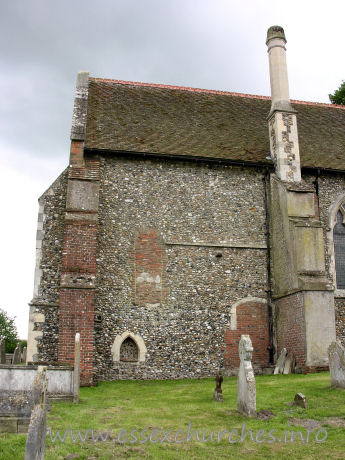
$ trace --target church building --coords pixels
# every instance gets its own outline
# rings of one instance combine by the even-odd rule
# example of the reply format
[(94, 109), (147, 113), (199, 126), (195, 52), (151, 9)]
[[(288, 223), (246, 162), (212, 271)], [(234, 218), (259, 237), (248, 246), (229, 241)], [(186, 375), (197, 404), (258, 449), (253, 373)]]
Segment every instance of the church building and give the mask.
[(239, 366), (238, 345), (241, 334), (249, 334), (253, 344), (253, 364), (256, 372), (269, 372), (284, 347), (295, 356), (297, 373), (328, 369), (327, 348), (333, 340), (345, 342), (345, 106), (290, 100), (286, 64), (285, 36), (282, 27), (275, 26), (268, 29), (267, 42), (270, 69), (271, 97), (192, 88), (95, 78), (84, 72), (78, 72), (73, 114), (69, 165), (39, 199), (39, 209), (34, 297), (30, 303), (28, 362), (73, 363), (75, 333), (81, 335), (81, 383), (89, 386), (100, 380), (213, 377), (220, 368), (226, 376), (234, 374)]

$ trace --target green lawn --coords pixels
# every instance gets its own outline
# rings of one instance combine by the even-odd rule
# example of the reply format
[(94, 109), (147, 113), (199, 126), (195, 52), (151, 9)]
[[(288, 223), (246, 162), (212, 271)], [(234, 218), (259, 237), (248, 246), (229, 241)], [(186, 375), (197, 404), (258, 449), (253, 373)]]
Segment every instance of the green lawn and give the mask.
[[(102, 382), (97, 387), (80, 389), (80, 404), (53, 403), (47, 424), (54, 436), (59, 428), (62, 435), (66, 429), (73, 429), (75, 436), (79, 428), (84, 436), (86, 429), (110, 431), (110, 439), (105, 442), (93, 442), (90, 436), (86, 442), (78, 440), (74, 444), (68, 434), (64, 443), (58, 440), (53, 444), (48, 436), (46, 447), (46, 460), (63, 459), (72, 454), (78, 459), (132, 459), (209, 459), (247, 458), (253, 459), (270, 457), (280, 459), (291, 458), (302, 459), (328, 458), (345, 459), (345, 390), (330, 388), (329, 372), (306, 375), (257, 376), (256, 380), (257, 386), (257, 410), (270, 410), (276, 415), (269, 420), (247, 419), (236, 412), (237, 378), (225, 378), (223, 384), (224, 403), (218, 403), (211, 400), (215, 383), (213, 379), (167, 381), (126, 381)], [(25, 435), (0, 434), (0, 459), (23, 459), (25, 448)], [(172, 430), (168, 436), (173, 442), (177, 429), (185, 430), (176, 437), (178, 441), (187, 436), (188, 424), (202, 436), (203, 431), (207, 439), (213, 430), (213, 442), (196, 441), (195, 434), (191, 441), (179, 443), (159, 442), (163, 437), (162, 428), (167, 433)], [(299, 431), (306, 437), (307, 419), (319, 421), (320, 432), (318, 436), (321, 441), (327, 432), (327, 438), (321, 443), (315, 442), (315, 433), (310, 433), (309, 443), (298, 440), (291, 442), (291, 433)], [(307, 395), (309, 406), (307, 410), (287, 405), (298, 391)], [(251, 430), (261, 443), (250, 440), (250, 432), (243, 442), (229, 443), (227, 433), (234, 429), (231, 439), (235, 441), (240, 438), (244, 421), (246, 431)], [(152, 438), (158, 443), (142, 442), (156, 428), (160, 431)], [(117, 438), (121, 430), (127, 430), (127, 435), (123, 432), (121, 440), (128, 440), (122, 444)], [(223, 438), (218, 444), (217, 434), (225, 431)], [(133, 435), (139, 439), (135, 442), (130, 433), (134, 429)], [(276, 439), (268, 436), (269, 430)], [(139, 434), (146, 427), (146, 432)]]

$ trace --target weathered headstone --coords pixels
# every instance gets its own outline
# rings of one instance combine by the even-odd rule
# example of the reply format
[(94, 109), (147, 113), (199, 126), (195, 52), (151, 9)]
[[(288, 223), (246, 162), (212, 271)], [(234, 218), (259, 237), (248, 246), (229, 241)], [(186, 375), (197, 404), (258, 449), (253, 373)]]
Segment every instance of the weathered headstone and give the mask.
[(5, 339), (0, 339), (0, 364), (6, 364), (6, 356), (5, 349), (6, 345), (5, 343)]
[(274, 375), (283, 373), (285, 361), (287, 353), (286, 347), (281, 350), (281, 353), (276, 363), (276, 366), (274, 371)]
[(294, 405), (296, 405), (306, 409), (308, 409), (308, 405), (307, 400), (305, 395), (301, 393), (297, 393), (294, 398)]
[(74, 404), (79, 402), (79, 397), (80, 375), (80, 333), (76, 333), (75, 340), (75, 351), (74, 362), (73, 383), (73, 400)]
[(33, 393), (34, 406), (31, 414), (26, 443), (25, 457), (24, 460), (44, 460), (46, 435), (46, 423), (47, 401), (47, 386), (48, 384), (45, 366), (38, 366), (38, 368), (34, 382)]
[(26, 363), (27, 349), (27, 347), (24, 347), (23, 350), (21, 358), (21, 362)]
[(345, 350), (338, 340), (337, 342), (332, 342), (328, 349), (329, 364), (331, 381), (331, 385), (335, 387), (341, 388), (345, 388)]
[(253, 349), (251, 340), (249, 335), (241, 335), (239, 346), (240, 365), (239, 369), (237, 391), (238, 389), (237, 402), (237, 408), (242, 414), (251, 417), (256, 417), (256, 389), (254, 373), (251, 361)]
[(295, 365), (296, 361), (293, 352), (289, 351), (286, 356), (286, 357), (283, 370), (283, 374), (287, 374), (294, 373), (295, 371)]
[(12, 364), (20, 364), (21, 360), (21, 350), (20, 343), (18, 342), (16, 347), (14, 351), (13, 357)]
[(215, 379), (216, 381), (216, 386), (214, 390), (213, 398), (215, 401), (222, 402), (224, 401), (222, 391), (221, 385), (223, 381), (223, 377), (221, 371), (219, 370), (217, 374)]

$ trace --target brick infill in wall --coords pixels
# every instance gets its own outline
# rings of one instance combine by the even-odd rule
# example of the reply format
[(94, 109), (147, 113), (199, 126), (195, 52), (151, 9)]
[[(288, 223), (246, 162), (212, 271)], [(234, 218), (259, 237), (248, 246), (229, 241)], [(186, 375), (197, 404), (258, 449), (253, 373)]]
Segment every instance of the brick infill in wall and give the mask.
[(63, 272), (69, 272), (74, 271), (88, 273), (96, 273), (96, 259), (97, 235), (98, 225), (93, 223), (75, 222), (72, 224), (70, 223), (65, 225), (64, 241), (63, 245), (62, 262), (62, 268)]
[(93, 329), (94, 317), (94, 289), (62, 289), (60, 291), (59, 327), (59, 343), (58, 358), (59, 362), (74, 363), (74, 348), (75, 334), (79, 331), (81, 338), (81, 385), (89, 385), (93, 383), (93, 351), (94, 333)]
[(100, 176), (99, 160), (98, 158), (84, 157), (84, 142), (80, 141), (72, 140), (71, 145), (70, 156), (69, 173), (68, 175), (69, 179), (99, 180)]
[(73, 140), (71, 141), (70, 156), (70, 168), (77, 167), (83, 167), (84, 165), (84, 160), (83, 151), (84, 141)]
[(227, 329), (225, 333), (225, 345), (224, 360), (226, 368), (232, 370), (238, 368), (240, 363), (238, 348), (241, 334), (248, 334), (252, 340), (253, 348), (253, 364), (258, 368), (265, 368), (269, 366), (269, 352), (268, 317), (267, 304), (263, 302), (261, 303), (256, 301), (241, 304), (236, 307), (236, 330)]
[[(96, 257), (98, 226), (98, 195), (99, 163), (97, 159), (84, 158), (83, 151), (83, 143), (79, 141), (72, 141), (67, 194), (62, 256), (62, 269), (60, 285), (59, 332), (58, 361), (73, 364), (74, 360), (74, 346), (75, 334), (79, 331), (81, 340), (81, 385), (93, 385), (94, 328), (94, 321)], [(74, 187), (78, 178), (78, 189)], [(90, 188), (90, 183), (94, 181), (95, 185)], [(92, 198), (89, 193), (96, 193)]]
[(277, 351), (278, 357), (283, 347), (293, 352), (296, 358), (296, 368), (305, 369), (306, 357), (305, 320), (303, 298), (303, 292), (298, 292), (275, 300), (276, 316), (276, 325)]
[(142, 232), (136, 236), (132, 250), (131, 257), (133, 268), (133, 304), (140, 306), (151, 304), (161, 304), (167, 296), (166, 283), (166, 257), (163, 240), (153, 228)]

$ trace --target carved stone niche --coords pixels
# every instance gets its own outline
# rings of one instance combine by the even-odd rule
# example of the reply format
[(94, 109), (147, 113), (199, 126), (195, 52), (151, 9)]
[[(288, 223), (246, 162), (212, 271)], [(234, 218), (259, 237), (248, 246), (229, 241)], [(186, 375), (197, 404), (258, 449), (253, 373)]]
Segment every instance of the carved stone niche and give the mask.
[(128, 331), (126, 331), (120, 335), (116, 336), (113, 344), (111, 349), (113, 357), (113, 362), (145, 362), (147, 350), (144, 342), (141, 336), (137, 334), (134, 334)]

